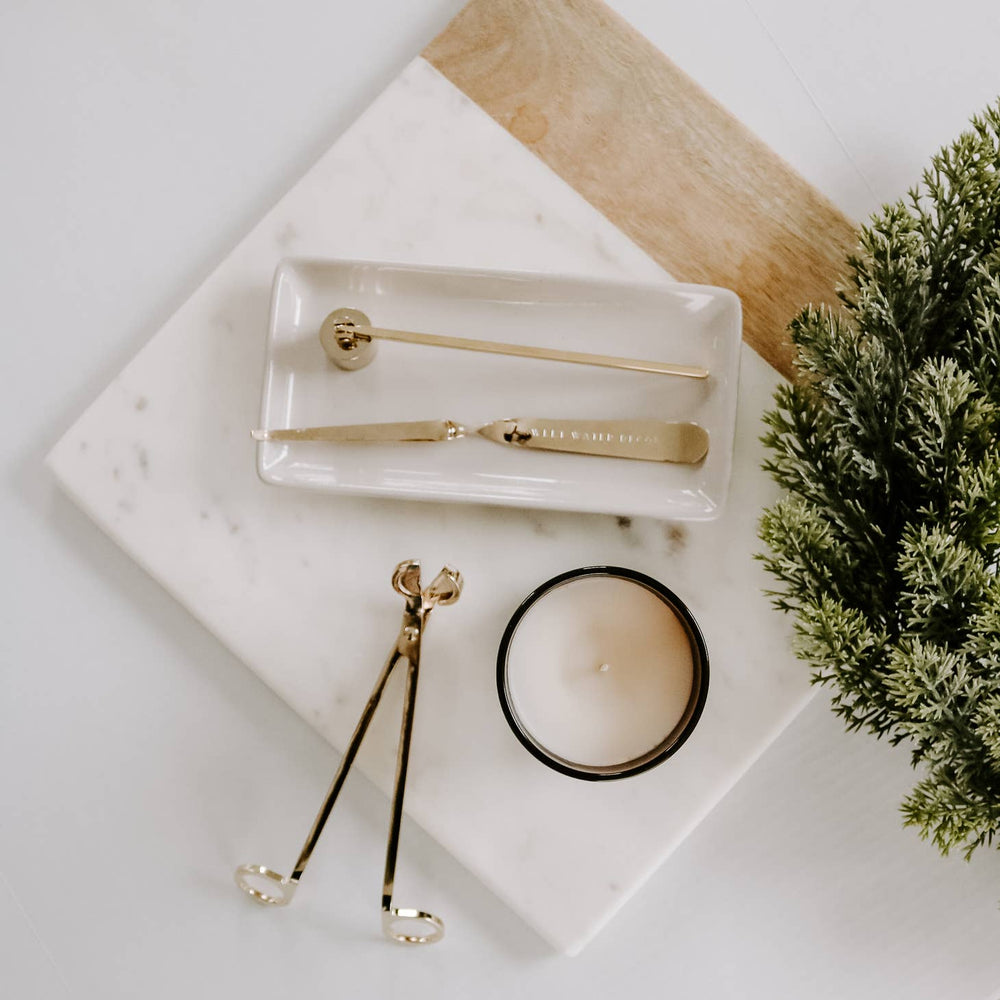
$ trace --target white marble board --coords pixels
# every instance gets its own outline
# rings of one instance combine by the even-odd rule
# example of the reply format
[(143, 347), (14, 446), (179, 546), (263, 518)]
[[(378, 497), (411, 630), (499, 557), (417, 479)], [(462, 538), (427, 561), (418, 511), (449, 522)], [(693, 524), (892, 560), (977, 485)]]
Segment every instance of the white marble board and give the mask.
[[(754, 353), (744, 348), (730, 502), (718, 522), (695, 524), (324, 496), (267, 486), (257, 480), (248, 430), (256, 423), (271, 277), (281, 256), (347, 257), (508, 269), (531, 269), (639, 282), (667, 279), (653, 262), (422, 59), (416, 59), (252, 231), (101, 395), (53, 450), (49, 463), (68, 493), (140, 563), (335, 747), (342, 747), (398, 625), (399, 601), (389, 585), (390, 570), (403, 558), (418, 557), (432, 570), (450, 561), (467, 577), (464, 598), (434, 621), (426, 641), (406, 812), (560, 951), (577, 953), (701, 820), (809, 699), (807, 677), (788, 651), (787, 624), (767, 607), (763, 573), (752, 560), (759, 509), (775, 495), (760, 466), (759, 417), (778, 378)], [(502, 721), (494, 690), (494, 652), (504, 623), (525, 593), (558, 571), (589, 563), (621, 563), (655, 576), (683, 596), (704, 629), (712, 660), (712, 686), (704, 718), (686, 748), (666, 765), (629, 781), (594, 785), (570, 781), (542, 767), (521, 749)], [(379, 786), (389, 788), (395, 751), (398, 691), (393, 691), (373, 725), (359, 764)], [(310, 817), (289, 817), (287, 857), (232, 857), (282, 868), (292, 861)], [(257, 793), (234, 759), (233, 780), (247, 782), (247, 813), (231, 817), (234, 830), (252, 842)], [(405, 826), (400, 873), (405, 881)], [(411, 902), (434, 910), (433, 898)]]

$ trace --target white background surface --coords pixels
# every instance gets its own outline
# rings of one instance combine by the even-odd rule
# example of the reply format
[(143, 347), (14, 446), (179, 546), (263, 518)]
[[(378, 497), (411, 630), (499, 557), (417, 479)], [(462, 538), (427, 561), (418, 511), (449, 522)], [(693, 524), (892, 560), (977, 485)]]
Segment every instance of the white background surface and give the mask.
[[(134, 997), (285, 994), (546, 996), (656, 993), (710, 997), (992, 998), (1000, 985), (1000, 860), (943, 860), (900, 826), (894, 805), (912, 780), (904, 754), (841, 731), (818, 698), (668, 864), (578, 960), (556, 957), (419, 831), (407, 830), (407, 857), (448, 903), (449, 940), (422, 953), (394, 949), (372, 937), (358, 916), (374, 906), (385, 829), (385, 800), (361, 780), (350, 784), (315, 880), (340, 899), (337, 922), (323, 927), (245, 906), (219, 867), (226, 855), (232, 759), (260, 778), (262, 809), (314, 801), (333, 769), (328, 748), (53, 489), (41, 457), (85, 406), (240, 237), (443, 24), (460, 3), (285, 3), (187, 2), (148, 8), (124, 3), (8, 3), (0, 11), (0, 276), (4, 294), (2, 626), (0, 630), (0, 989), (13, 997)], [(713, 0), (695, 5), (615, 2), (615, 7), (852, 215), (861, 216), (909, 184), (931, 151), (999, 90), (1000, 13), (990, 0), (941, 4), (889, 2), (823, 8), (780, 0)], [(231, 920), (207, 922), (204, 902), (231, 895)], [(896, 864), (868, 864), (871, 844)]]

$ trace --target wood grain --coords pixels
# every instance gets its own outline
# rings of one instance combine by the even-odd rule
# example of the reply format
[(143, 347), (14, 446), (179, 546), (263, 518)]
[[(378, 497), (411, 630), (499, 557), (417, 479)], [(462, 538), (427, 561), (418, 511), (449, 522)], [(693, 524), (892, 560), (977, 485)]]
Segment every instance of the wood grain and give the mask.
[(634, 29), (597, 0), (472, 0), (423, 53), (425, 58), (679, 280), (720, 285), (734, 289), (743, 300), (745, 340), (785, 376), (792, 377), (792, 349), (785, 326), (805, 303), (834, 302), (835, 286), (857, 237), (851, 221)]

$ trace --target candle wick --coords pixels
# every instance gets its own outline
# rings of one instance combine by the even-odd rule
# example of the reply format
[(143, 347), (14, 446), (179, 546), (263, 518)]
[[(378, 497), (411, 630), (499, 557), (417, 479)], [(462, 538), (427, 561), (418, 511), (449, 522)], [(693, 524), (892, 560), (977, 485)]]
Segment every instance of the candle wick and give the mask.
[(604, 673), (610, 670), (610, 663), (603, 663), (598, 666), (598, 671)]

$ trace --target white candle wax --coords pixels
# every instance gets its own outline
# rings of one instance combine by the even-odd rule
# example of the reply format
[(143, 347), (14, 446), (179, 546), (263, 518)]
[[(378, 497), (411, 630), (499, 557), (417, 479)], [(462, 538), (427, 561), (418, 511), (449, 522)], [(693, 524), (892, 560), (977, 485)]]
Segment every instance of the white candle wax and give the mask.
[(695, 669), (689, 633), (675, 611), (652, 591), (635, 582), (609, 575), (576, 578), (542, 595), (524, 614), (511, 639), (507, 654), (507, 685), (511, 704), (524, 729), (546, 752), (587, 767), (615, 766), (639, 758), (660, 745), (682, 720), (691, 700)]

